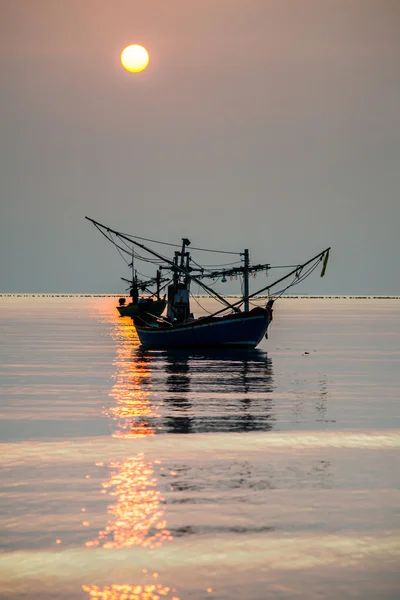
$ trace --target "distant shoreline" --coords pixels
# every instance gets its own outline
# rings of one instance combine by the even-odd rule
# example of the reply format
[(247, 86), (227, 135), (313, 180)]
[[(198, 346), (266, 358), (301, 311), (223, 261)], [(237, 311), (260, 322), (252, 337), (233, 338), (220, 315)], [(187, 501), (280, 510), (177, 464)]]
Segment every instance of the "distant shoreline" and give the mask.
[[(114, 294), (108, 293), (102, 294), (76, 293), (72, 294), (64, 293), (57, 294), (53, 293), (0, 293), (0, 298), (85, 298), (119, 298), (123, 296), (123, 294)], [(375, 300), (399, 300), (400, 296), (370, 295), (283, 295), (278, 298), (281, 299), (322, 299), (326, 300), (333, 299), (339, 299), (348, 300), (352, 299)], [(242, 297), (238, 295), (229, 295), (224, 295), (225, 298), (238, 299)], [(197, 298), (212, 298), (208, 295), (193, 295)], [(267, 299), (268, 296), (261, 295), (263, 296), (256, 296), (252, 299)]]

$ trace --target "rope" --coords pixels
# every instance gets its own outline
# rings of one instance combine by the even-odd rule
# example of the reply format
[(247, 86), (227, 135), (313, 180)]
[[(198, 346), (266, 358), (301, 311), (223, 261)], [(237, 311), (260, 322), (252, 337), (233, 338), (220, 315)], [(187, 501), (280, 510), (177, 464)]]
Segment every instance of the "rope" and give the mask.
[[(204, 265), (200, 265), (195, 261), (192, 258), (192, 262), (201, 268), (208, 267), (224, 267), (241, 264), (242, 261), (237, 261), (229, 263), (221, 264)], [(212, 272), (212, 269), (206, 269), (206, 268), (203, 270), (207, 271)]]
[(318, 266), (322, 259), (318, 259), (314, 265), (310, 265), (312, 266), (300, 277), (295, 276), (291, 283), (279, 292), (273, 294), (274, 297), (278, 298), (282, 296), (285, 291), (291, 287), (293, 287), (298, 284), (305, 280)]
[(211, 312), (206, 309), (202, 306), (191, 292), (190, 291), (190, 295), (199, 307), (204, 311), (210, 315), (212, 314)]
[[(164, 245), (172, 247), (181, 248), (181, 245), (166, 242), (147, 238), (133, 235), (131, 234), (127, 234), (120, 232), (124, 236), (132, 238), (150, 242)], [(224, 254), (239, 255), (242, 253), (238, 252), (224, 251), (218, 250), (195, 247), (191, 247), (191, 250), (194, 250), (208, 252), (219, 253)]]

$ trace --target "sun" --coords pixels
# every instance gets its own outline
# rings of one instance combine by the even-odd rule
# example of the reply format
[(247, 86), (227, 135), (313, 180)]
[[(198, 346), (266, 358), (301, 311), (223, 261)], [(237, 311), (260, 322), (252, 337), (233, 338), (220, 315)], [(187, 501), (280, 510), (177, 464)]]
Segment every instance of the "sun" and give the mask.
[(147, 50), (141, 45), (133, 44), (125, 47), (121, 54), (121, 63), (124, 68), (128, 71), (133, 73), (137, 73), (142, 71), (148, 67), (149, 61), (149, 54)]

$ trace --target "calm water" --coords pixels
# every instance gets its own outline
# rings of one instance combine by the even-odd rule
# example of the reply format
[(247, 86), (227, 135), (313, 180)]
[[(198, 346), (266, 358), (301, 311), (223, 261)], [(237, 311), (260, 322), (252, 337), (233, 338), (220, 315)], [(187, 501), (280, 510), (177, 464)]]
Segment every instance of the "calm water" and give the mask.
[[(118, 318), (113, 298), (4, 298), (0, 299), (0, 393), (2, 397), (2, 554), (0, 558), (0, 597), (9, 600), (79, 600), (248, 599), (396, 599), (400, 597), (399, 453), (400, 300), (279, 300), (269, 334), (257, 351), (229, 353), (142, 352), (129, 319)], [(211, 300), (201, 300), (211, 310)]]

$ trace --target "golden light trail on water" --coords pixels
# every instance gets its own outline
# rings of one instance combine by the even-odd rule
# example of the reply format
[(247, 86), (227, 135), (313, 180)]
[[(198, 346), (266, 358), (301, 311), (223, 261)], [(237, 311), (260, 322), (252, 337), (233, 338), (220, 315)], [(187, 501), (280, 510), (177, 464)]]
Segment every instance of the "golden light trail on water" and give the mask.
[(179, 598), (169, 594), (174, 594), (174, 590), (166, 586), (159, 584), (136, 585), (136, 586), (125, 584), (114, 584), (110, 586), (105, 586), (102, 590), (96, 586), (91, 586), (83, 585), (82, 589), (87, 592), (92, 598), (96, 598), (102, 600), (161, 600), (161, 598), (169, 598), (172, 600), (179, 600)]
[[(110, 463), (111, 477), (102, 484), (103, 490), (116, 500), (108, 506), (108, 513), (112, 516), (104, 529), (99, 532), (97, 538), (86, 542), (85, 547), (102, 547), (106, 549), (128, 548), (136, 546), (152, 549), (159, 547), (166, 541), (170, 541), (174, 538), (166, 528), (166, 521), (164, 517), (163, 498), (158, 488), (154, 470), (162, 461), (146, 462), (142, 453), (122, 461)], [(117, 343), (117, 351), (114, 363), (117, 368), (114, 385), (110, 394), (117, 404), (104, 411), (108, 416), (118, 421), (118, 428), (111, 436), (121, 438), (133, 438), (154, 435), (155, 429), (150, 425), (148, 420), (157, 416), (150, 403), (148, 389), (151, 384), (150, 360), (141, 356), (132, 360), (132, 354), (138, 342), (135, 330), (130, 320), (117, 318), (113, 314), (111, 318), (115, 325), (113, 335)], [(113, 584), (101, 588), (94, 585), (82, 585), (82, 589), (92, 597), (104, 600), (158, 600), (162, 598), (180, 599), (175, 595), (175, 589), (161, 584), (148, 583), (143, 585)], [(158, 573), (153, 573), (154, 578), (158, 577)]]
[(117, 354), (114, 364), (118, 367), (115, 380), (110, 396), (116, 401), (116, 405), (109, 408), (106, 415), (119, 420), (118, 429), (112, 433), (113, 437), (131, 438), (154, 435), (155, 430), (149, 423), (149, 419), (158, 416), (150, 404), (148, 388), (150, 384), (150, 359), (144, 356), (139, 358), (132, 359), (132, 350), (139, 345), (135, 330), (132, 324), (124, 322), (116, 322), (114, 338), (118, 341)]
[(104, 530), (100, 531), (97, 539), (86, 542), (86, 546), (101, 546), (105, 548), (125, 548), (135, 546), (141, 546), (153, 549), (161, 545), (164, 541), (174, 539), (166, 528), (162, 503), (163, 499), (160, 492), (156, 489), (157, 479), (153, 477), (154, 471), (152, 463), (146, 463), (142, 454), (122, 462), (109, 465), (114, 469), (109, 480), (103, 483), (103, 487), (112, 496), (116, 498), (116, 502), (108, 506), (108, 511), (112, 516)]

